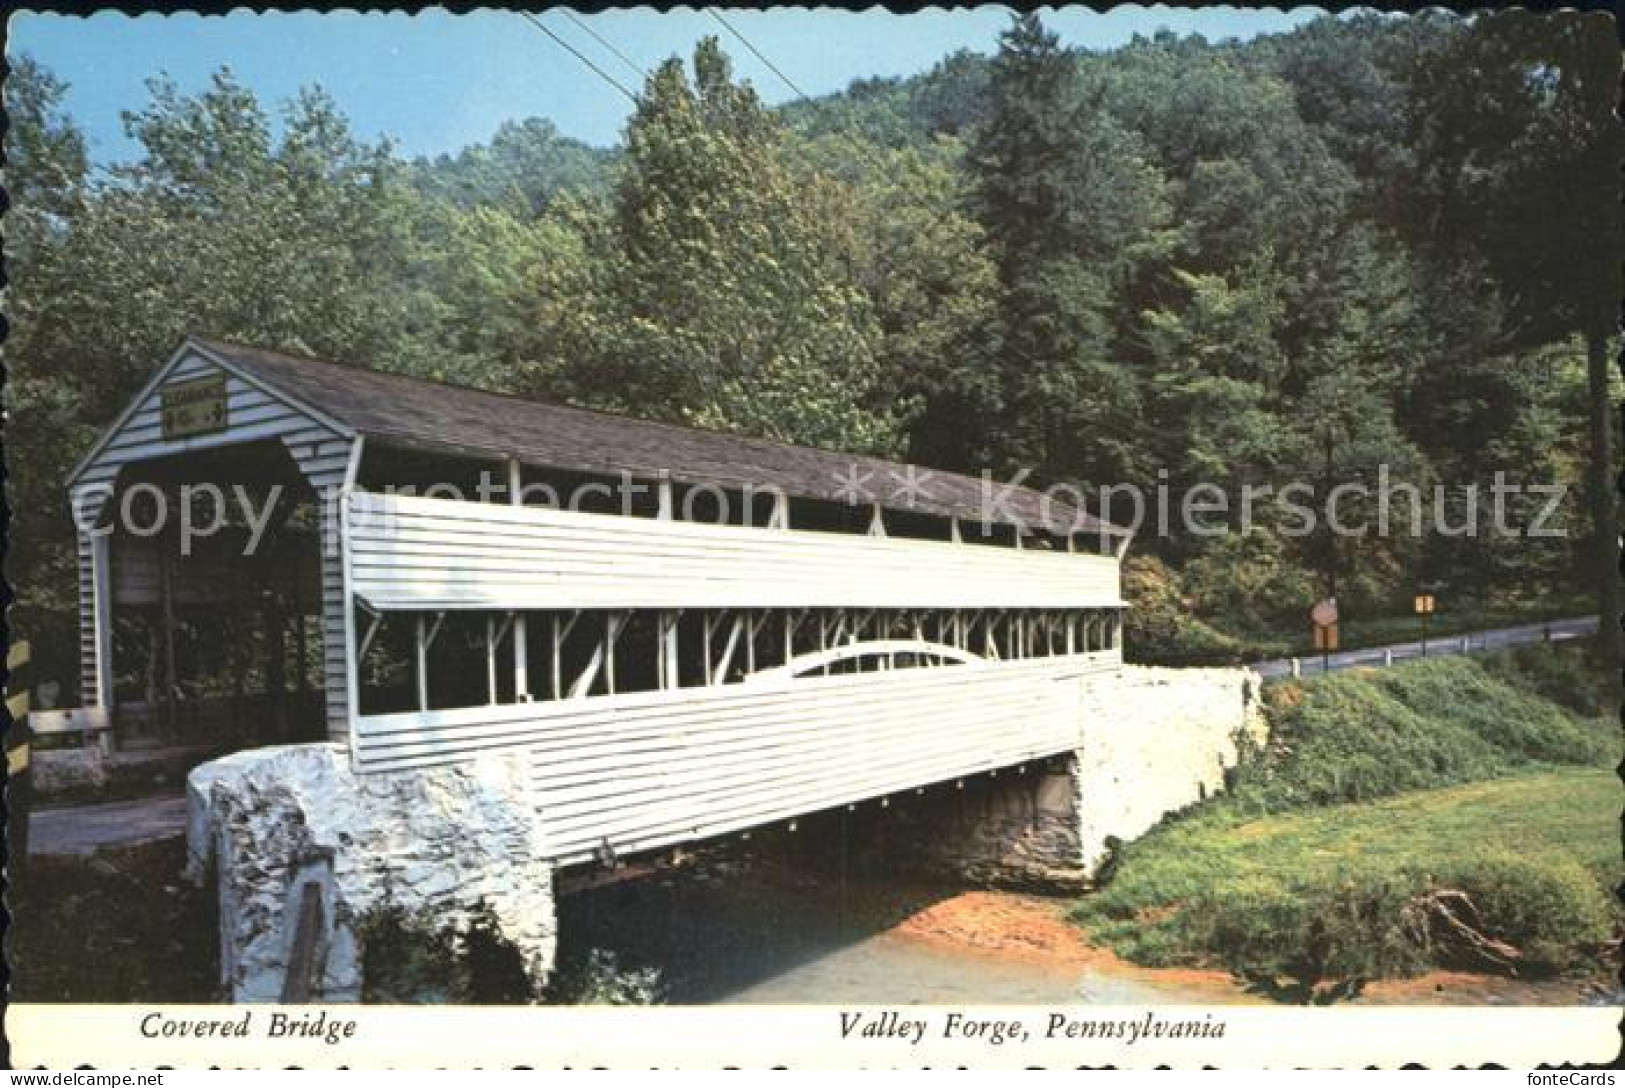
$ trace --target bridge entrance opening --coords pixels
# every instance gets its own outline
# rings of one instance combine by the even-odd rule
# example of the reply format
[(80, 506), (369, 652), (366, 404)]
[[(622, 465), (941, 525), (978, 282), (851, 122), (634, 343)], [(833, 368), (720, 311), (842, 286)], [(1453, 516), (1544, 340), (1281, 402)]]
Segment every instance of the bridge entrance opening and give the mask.
[(255, 442), (140, 462), (126, 467), (104, 507), (96, 532), (105, 534), (108, 561), (111, 718), (114, 745), (125, 748), (184, 746), (219, 751), (323, 739), (320, 564), (317, 498), (279, 442)]

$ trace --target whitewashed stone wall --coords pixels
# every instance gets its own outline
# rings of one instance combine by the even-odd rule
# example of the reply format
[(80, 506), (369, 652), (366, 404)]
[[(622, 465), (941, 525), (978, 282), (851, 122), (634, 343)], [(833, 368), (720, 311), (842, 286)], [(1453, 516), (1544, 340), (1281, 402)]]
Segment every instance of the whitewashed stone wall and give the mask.
[(1262, 746), (1268, 729), (1259, 703), (1260, 677), (1247, 668), (1155, 668), (1126, 666), (1119, 684), (1095, 690), (1084, 718), (1084, 746), (1077, 754), (1076, 781), (1083, 866), (1093, 871), (1106, 857), (1108, 836), (1129, 842), (1152, 828), (1166, 814), (1186, 807), (1224, 789), (1224, 771), (1236, 763), (1240, 737)]
[(1259, 704), (1259, 676), (1242, 668), (1154, 668), (1125, 666), (1117, 681), (1091, 687), (1081, 722), (1082, 748), (1070, 755), (1027, 768), (1025, 775), (1006, 770), (991, 778), (980, 778), (877, 827), (876, 849), (900, 860), (909, 858), (981, 882), (1087, 887), (1109, 853), (1108, 839), (1130, 841), (1145, 833), (1165, 816), (1223, 790), (1225, 771), (1237, 761), (1241, 736), (1263, 744), (1266, 726)]
[(553, 964), (556, 935), (551, 869), (542, 858), (533, 812), (526, 800), (524, 759), (518, 755), (488, 758), (435, 769), (354, 775), (341, 745), (311, 744), (250, 750), (203, 764), (188, 779), (188, 873), (199, 884), (212, 872), (219, 890), (222, 988), (233, 1002), (278, 1001), (291, 949), (296, 909), (305, 882), (317, 882), (330, 925), (324, 971), (312, 999), (338, 1002), (359, 1000), (362, 982), (356, 925), (388, 899), (409, 910), (425, 910), (459, 927), (477, 901), (484, 899), (525, 958), (538, 988)]

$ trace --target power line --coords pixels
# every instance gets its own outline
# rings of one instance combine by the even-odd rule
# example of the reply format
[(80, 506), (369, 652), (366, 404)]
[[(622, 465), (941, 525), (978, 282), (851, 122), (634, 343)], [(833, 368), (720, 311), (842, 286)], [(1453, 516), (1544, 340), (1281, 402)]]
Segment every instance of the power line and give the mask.
[(518, 11), (518, 15), (575, 57), (584, 65), (617, 90), (635, 105), (639, 104), (638, 96), (605, 72), (589, 58), (551, 30), (537, 18), (528, 12)]
[(643, 79), (647, 80), (650, 76), (646, 70), (631, 60), (610, 42), (596, 32), (586, 23), (569, 10), (565, 9), (561, 13), (571, 22)]
[(810, 98), (761, 51), (715, 9), (709, 7), (705, 9), (708, 14), (744, 45), (746, 49), (771, 71), (807, 104), (811, 104)]

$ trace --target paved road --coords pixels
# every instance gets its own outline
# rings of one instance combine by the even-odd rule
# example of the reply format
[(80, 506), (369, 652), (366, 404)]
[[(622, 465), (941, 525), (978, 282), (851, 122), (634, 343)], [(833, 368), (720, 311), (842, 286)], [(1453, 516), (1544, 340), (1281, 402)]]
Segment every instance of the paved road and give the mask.
[(184, 794), (167, 794), (133, 800), (92, 804), (36, 807), (30, 814), (28, 853), (33, 854), (88, 855), (101, 848), (142, 844), (185, 834), (186, 803)]
[[(1548, 641), (1559, 642), (1595, 634), (1598, 629), (1598, 617), (1589, 616), (1440, 637), (1430, 637), (1427, 643), (1427, 657), (1475, 653), (1504, 647)], [(1390, 661), (1402, 661), (1423, 656), (1421, 642), (1413, 641), (1372, 648), (1338, 652), (1330, 654), (1330, 672), (1360, 666), (1382, 666)], [(1291, 658), (1260, 663), (1253, 667), (1266, 678), (1291, 674)], [(1302, 674), (1309, 675), (1327, 671), (1319, 653), (1300, 657)]]

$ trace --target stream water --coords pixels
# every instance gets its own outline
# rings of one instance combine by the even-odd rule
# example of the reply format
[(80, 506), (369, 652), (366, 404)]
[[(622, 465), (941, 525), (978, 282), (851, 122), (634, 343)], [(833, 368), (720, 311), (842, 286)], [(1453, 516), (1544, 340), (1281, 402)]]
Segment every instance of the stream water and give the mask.
[[(1065, 920), (1067, 899), (858, 877), (727, 866), (664, 874), (568, 896), (560, 903), (564, 963), (591, 947), (611, 951), (622, 966), (658, 968), (666, 1001), (674, 1003), (1087, 1004), (1263, 1004), (1224, 971), (1138, 968), (1087, 942), (1082, 932)], [(1465, 973), (1435, 972), (1422, 978), (1373, 984), (1359, 1000), (1367, 1004), (1581, 1004), (1605, 1000), (1581, 983), (1569, 980), (1523, 981)]]

